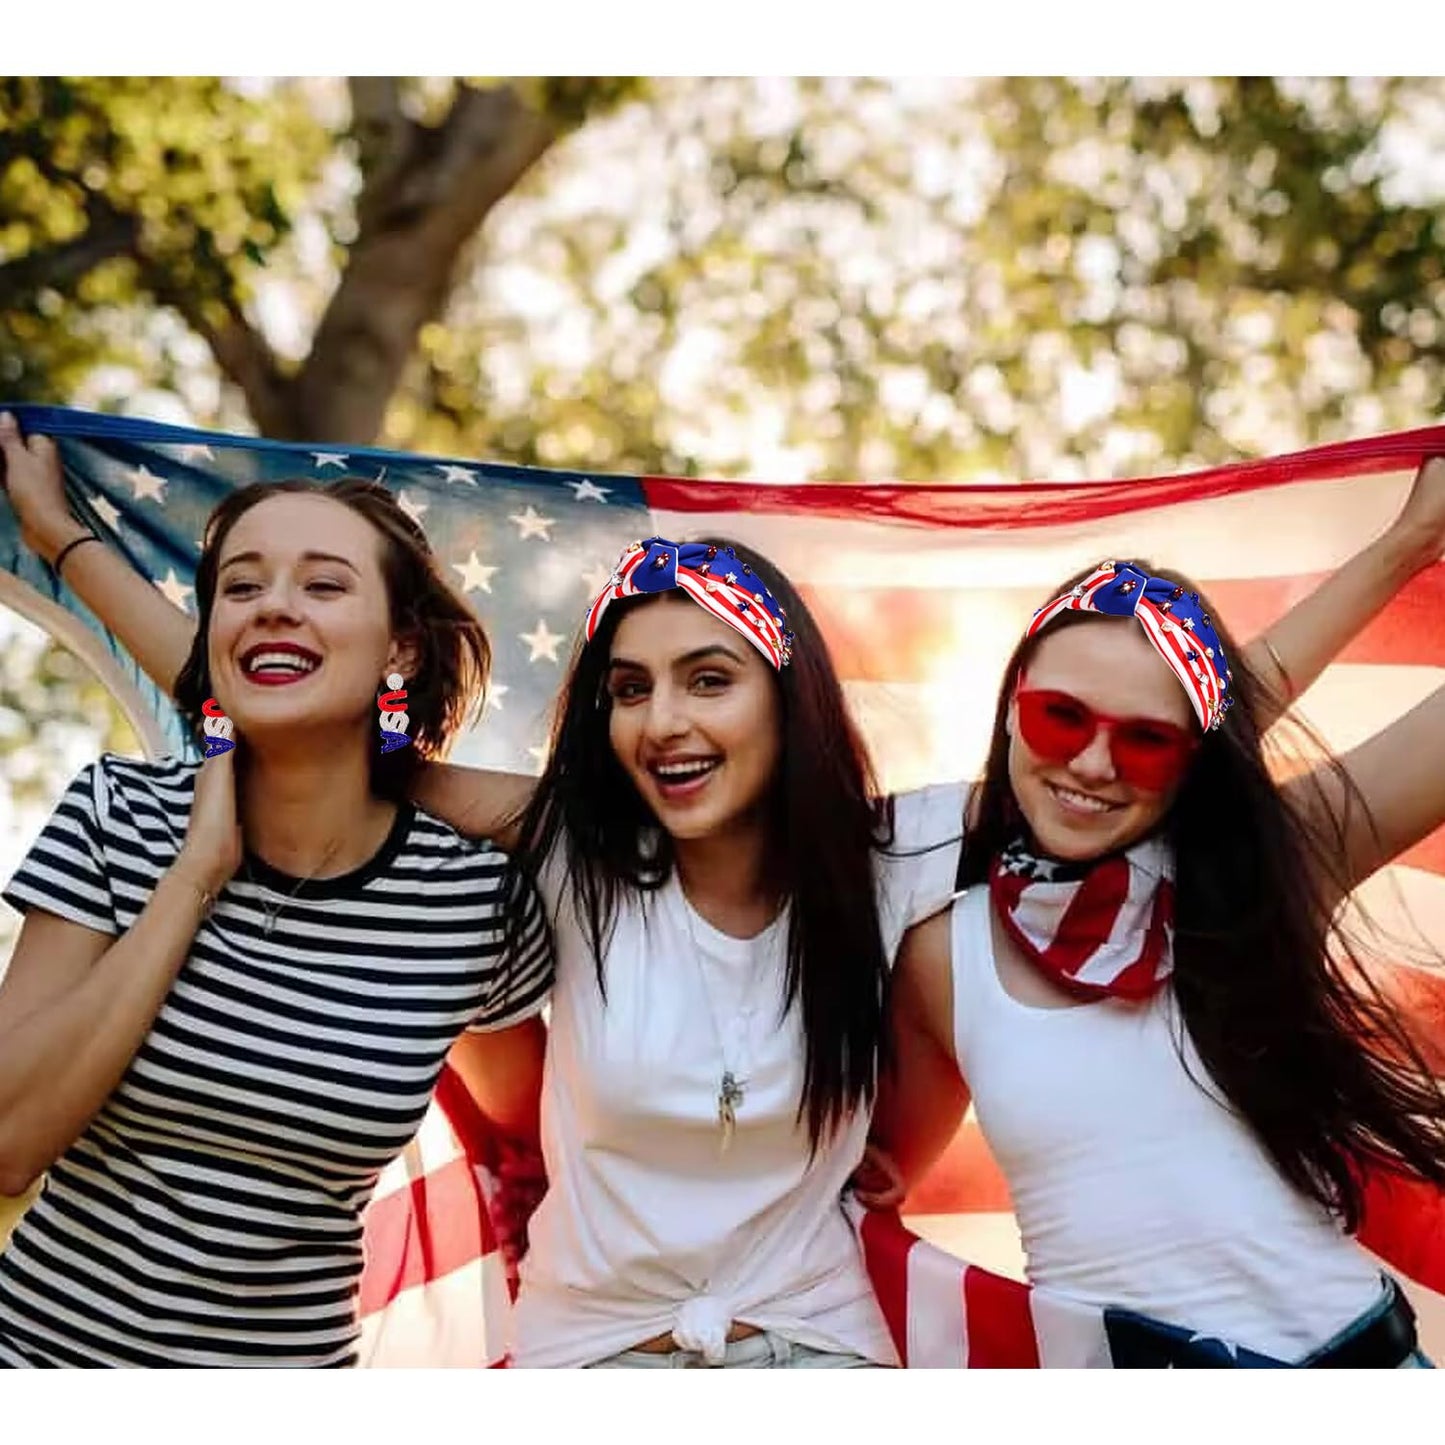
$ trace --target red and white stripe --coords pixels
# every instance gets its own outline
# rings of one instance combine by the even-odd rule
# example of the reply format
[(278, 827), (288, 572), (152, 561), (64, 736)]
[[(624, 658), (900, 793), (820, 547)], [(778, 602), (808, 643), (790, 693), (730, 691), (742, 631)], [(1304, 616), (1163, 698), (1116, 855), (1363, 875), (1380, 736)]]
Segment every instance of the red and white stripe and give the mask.
[(1207, 656), (1203, 640), (1195, 642), (1190, 633), (1176, 620), (1165, 614), (1148, 599), (1142, 599), (1136, 606), (1134, 615), (1153, 645), (1183, 687), (1203, 728), (1209, 729), (1219, 716), (1224, 694), (1222, 680), (1216, 668), (1216, 660)]
[(1146, 859), (1112, 858), (1090, 871), (1084, 879), (1069, 882), (1037, 881), (997, 868), (989, 881), (1000, 921), (1026, 954), (1034, 955), (1065, 984), (1092, 994), (1141, 999), (1152, 993), (1172, 969), (1173, 887), (1166, 850), (1152, 847)]

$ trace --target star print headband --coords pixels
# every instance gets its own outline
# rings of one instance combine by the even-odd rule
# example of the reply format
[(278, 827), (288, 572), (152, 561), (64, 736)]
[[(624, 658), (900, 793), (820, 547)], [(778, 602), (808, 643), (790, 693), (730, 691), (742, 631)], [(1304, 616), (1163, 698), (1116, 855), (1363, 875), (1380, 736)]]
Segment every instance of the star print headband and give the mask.
[(586, 616), (585, 635), (591, 641), (609, 604), (630, 596), (680, 589), (710, 613), (734, 627), (779, 671), (791, 661), (793, 634), (787, 629), (785, 614), (762, 581), (732, 548), (702, 543), (677, 543), (656, 537), (628, 545), (608, 581)]
[(1230, 674), (1224, 651), (1208, 614), (1202, 610), (1199, 596), (1163, 578), (1150, 576), (1132, 564), (1108, 562), (1101, 565), (1080, 584), (1037, 611), (1025, 634), (1031, 637), (1064, 611), (1085, 611), (1137, 619), (1150, 642), (1183, 686), (1204, 730), (1218, 728), (1234, 700), (1229, 694)]

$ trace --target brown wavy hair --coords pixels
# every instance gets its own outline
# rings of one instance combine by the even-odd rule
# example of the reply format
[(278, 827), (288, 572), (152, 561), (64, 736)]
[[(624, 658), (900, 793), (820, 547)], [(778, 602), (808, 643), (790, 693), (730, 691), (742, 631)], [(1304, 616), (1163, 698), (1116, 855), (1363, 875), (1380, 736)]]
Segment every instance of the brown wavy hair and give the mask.
[[(1356, 1229), (1362, 1210), (1361, 1165), (1371, 1164), (1445, 1187), (1445, 1096), (1406, 1024), (1377, 984), (1359, 946), (1336, 921), (1335, 903), (1351, 891), (1343, 869), (1346, 816), (1368, 806), (1336, 757), (1303, 725), (1292, 719), (1290, 753), (1336, 775), (1346, 809), (1333, 828), (1307, 818), (1282, 792), (1267, 764), (1260, 719), (1268, 691), (1195, 582), (1142, 560), (1134, 565), (1201, 596), (1229, 659), (1234, 703), (1221, 726), (1207, 733), (1160, 829), (1176, 853), (1173, 986), (1181, 1020), (1207, 1072), (1289, 1182)], [(1007, 714), (1017, 680), (1046, 636), (1070, 627), (1120, 625), (1115, 619), (1067, 611), (1017, 646), (1005, 670), (984, 777), (959, 866), (960, 887), (983, 881), (997, 852), (1027, 827), (1009, 784)], [(1048, 593), (1057, 598), (1090, 574), (1085, 570)]]
[(385, 487), (373, 481), (348, 478), (322, 484), (296, 479), (250, 484), (225, 497), (208, 519), (195, 585), (199, 620), (191, 651), (177, 678), (173, 695), (194, 738), (201, 738), (201, 705), (213, 695), (208, 662), (208, 637), (222, 547), (234, 526), (254, 507), (279, 495), (319, 495), (343, 504), (370, 524), (381, 538), (381, 565), (393, 630), (417, 646), (416, 674), (407, 681), (407, 708), (412, 745), (382, 755), (377, 748), (371, 757), (371, 786), (375, 795), (399, 802), (406, 798), (419, 763), (443, 756), (459, 732), (477, 715), (490, 674), (491, 647), (482, 623), (445, 579), (423, 529), (405, 512)]

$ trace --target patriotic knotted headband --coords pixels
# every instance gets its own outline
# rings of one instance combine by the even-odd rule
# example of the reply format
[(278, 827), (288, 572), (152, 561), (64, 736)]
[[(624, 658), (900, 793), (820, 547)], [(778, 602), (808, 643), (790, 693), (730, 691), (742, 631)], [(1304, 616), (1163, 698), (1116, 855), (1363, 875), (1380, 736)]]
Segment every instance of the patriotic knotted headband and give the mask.
[(676, 588), (685, 592), (702, 607), (740, 632), (778, 670), (791, 661), (793, 635), (786, 627), (786, 615), (756, 573), (731, 548), (702, 543), (676, 543), (656, 537), (628, 545), (605, 586), (589, 610), (585, 623), (586, 638), (591, 641), (608, 606), (614, 601), (636, 595), (661, 593)]
[(1102, 563), (1091, 575), (1073, 589), (1037, 611), (1025, 634), (1032, 636), (1064, 611), (1091, 611), (1107, 615), (1137, 618), (1150, 642), (1183, 686), (1204, 731), (1219, 727), (1234, 698), (1229, 694), (1230, 674), (1224, 650), (1208, 614), (1203, 611), (1199, 596), (1165, 579), (1148, 575), (1130, 563)]

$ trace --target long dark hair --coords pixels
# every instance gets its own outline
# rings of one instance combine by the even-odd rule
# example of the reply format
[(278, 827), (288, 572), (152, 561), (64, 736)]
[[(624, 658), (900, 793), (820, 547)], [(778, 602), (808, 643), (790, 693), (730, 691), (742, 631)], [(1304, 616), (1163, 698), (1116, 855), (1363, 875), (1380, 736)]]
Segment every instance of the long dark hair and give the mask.
[[(1334, 903), (1347, 894), (1343, 821), (1332, 830), (1310, 821), (1282, 794), (1266, 763), (1259, 717), (1268, 686), (1251, 671), (1236, 641), (1214, 621), (1229, 662), (1235, 703), (1221, 727), (1207, 733), (1161, 827), (1176, 856), (1173, 984), (1181, 1019), (1208, 1073), (1290, 1183), (1356, 1229), (1362, 1211), (1361, 1164), (1370, 1163), (1445, 1186), (1445, 1096), (1405, 1024), (1377, 986), (1356, 943), (1334, 922)], [(1124, 625), (1115, 619), (1068, 611), (1016, 648), (1005, 671), (985, 774), (960, 866), (960, 884), (981, 882), (997, 852), (1026, 827), (1009, 782), (1007, 716), (1016, 681), (1046, 636), (1072, 626)], [(1293, 749), (1333, 772), (1349, 808), (1369, 809), (1337, 759), (1301, 725)], [(1196, 583), (1140, 560), (1136, 566), (1196, 593)], [(1060, 596), (1088, 575), (1085, 571), (1048, 594)]]
[(278, 495), (315, 494), (342, 503), (373, 526), (381, 538), (381, 564), (393, 630), (417, 645), (416, 673), (407, 682), (410, 745), (382, 755), (378, 747), (371, 755), (371, 789), (376, 795), (398, 803), (408, 796), (414, 772), (423, 760), (443, 756), (457, 734), (475, 714), (488, 679), (492, 652), (481, 622), (443, 577), (425, 534), (384, 486), (369, 480), (346, 478), (324, 484), (292, 479), (248, 485), (228, 495), (213, 511), (207, 525), (195, 585), (199, 621), (190, 653), (173, 687), (176, 702), (194, 737), (201, 738), (201, 705), (213, 695), (208, 662), (208, 638), (222, 548), (233, 527), (254, 507)]
[[(884, 1047), (884, 1014), (889, 970), (878, 917), (873, 869), (875, 850), (891, 844), (891, 809), (879, 800), (867, 748), (849, 714), (826, 644), (800, 595), (768, 560), (737, 542), (707, 537), (709, 544), (732, 546), (762, 579), (784, 610), (794, 638), (791, 663), (773, 677), (781, 706), (780, 764), (769, 807), (767, 870), (790, 905), (783, 1008), (800, 1006), (806, 1047), (804, 1084), (799, 1109), (814, 1149), (851, 1111), (872, 1102)], [(519, 841), (510, 863), (510, 897), (518, 898), (560, 843), (571, 895), (594, 957), (599, 988), (606, 994), (604, 956), (619, 904), (627, 897), (642, 899), (668, 882), (675, 864), (673, 845), (624, 772), (609, 743), (610, 698), (605, 684), (613, 637), (623, 617), (638, 606), (669, 605), (670, 596), (630, 599), (612, 603), (591, 642), (579, 639), (554, 718), (549, 759), (519, 826)], [(522, 946), (523, 911), (509, 909), (509, 943)]]

